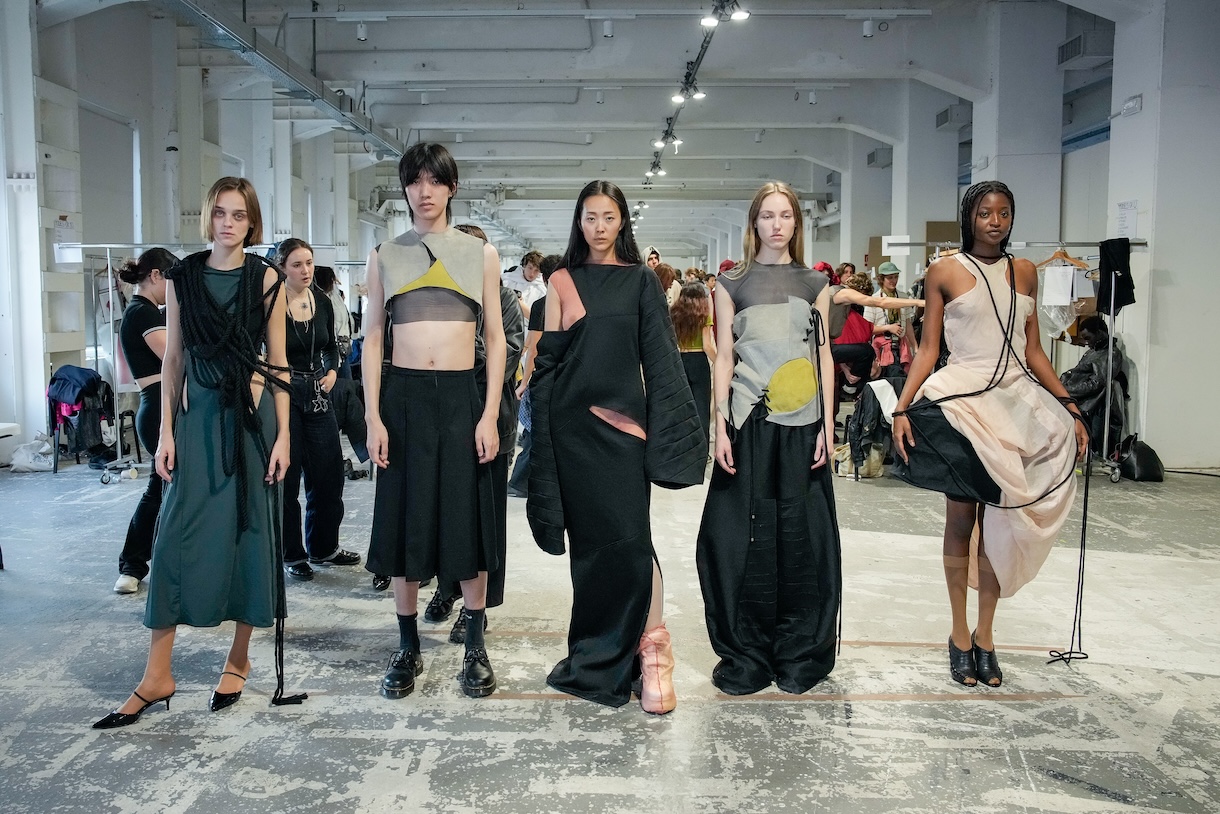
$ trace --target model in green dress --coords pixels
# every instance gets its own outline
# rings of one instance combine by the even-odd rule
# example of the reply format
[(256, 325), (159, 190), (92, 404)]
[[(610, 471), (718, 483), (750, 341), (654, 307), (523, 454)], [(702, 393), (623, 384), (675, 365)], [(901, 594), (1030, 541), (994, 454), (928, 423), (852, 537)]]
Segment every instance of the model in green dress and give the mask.
[[(173, 697), (172, 651), (177, 625), (214, 626), (230, 620), (237, 622), (232, 644), (209, 706), (216, 711), (237, 701), (250, 669), (248, 649), (253, 627), (270, 627), (284, 617), (283, 580), (280, 556), (279, 484), (289, 465), (288, 392), (285, 386), (284, 302), (279, 271), (243, 250), (261, 239), (261, 216), (256, 194), (247, 180), (229, 177), (214, 183), (206, 202), (205, 238), (213, 242), (213, 250), (190, 256), (170, 271), (167, 292), (167, 345), (163, 362), (162, 430), (155, 464), (167, 487), (153, 552), (145, 624), (153, 633), (144, 678), (127, 701), (93, 726), (103, 730), (133, 724), (146, 708)], [(277, 703), (301, 700), (282, 698), (281, 646), (277, 635)]]

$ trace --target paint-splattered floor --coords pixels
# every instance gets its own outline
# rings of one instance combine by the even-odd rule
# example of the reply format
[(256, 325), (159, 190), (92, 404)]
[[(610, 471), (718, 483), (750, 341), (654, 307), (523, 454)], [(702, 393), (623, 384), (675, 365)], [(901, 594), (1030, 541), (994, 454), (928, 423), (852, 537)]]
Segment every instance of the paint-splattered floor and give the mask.
[[(117, 556), (142, 480), (102, 485), (88, 468), (73, 465), (56, 476), (0, 474), (0, 537), (7, 569), (0, 582), (0, 812), (559, 812), (1214, 812), (1220, 809), (1220, 598), (1220, 483), (1211, 478), (1173, 476), (1164, 484), (1093, 482), (1084, 617), (1085, 662), (1047, 665), (1047, 650), (1068, 645), (1075, 594), (1079, 519), (1074, 517), (1038, 579), (1001, 606), (996, 632), (1006, 677), (1002, 690), (969, 690), (949, 681), (944, 644), (948, 627), (940, 560), (941, 499), (890, 480), (836, 483), (843, 535), (845, 596), (842, 652), (833, 676), (803, 697), (772, 691), (743, 699), (718, 696), (708, 677), (715, 660), (706, 640), (693, 552), (704, 489), (654, 493), (654, 531), (666, 577), (667, 612), (677, 657), (678, 711), (664, 718), (647, 717), (635, 704), (615, 710), (556, 695), (544, 685), (545, 674), (562, 655), (570, 597), (566, 560), (542, 554), (529, 539), (522, 500), (510, 499), (509, 601), (491, 612), (488, 645), (501, 684), (498, 694), (479, 701), (463, 698), (455, 680), (462, 648), (447, 643), (448, 625), (424, 625), (426, 670), (414, 695), (395, 702), (378, 697), (377, 684), (397, 639), (390, 596), (373, 592), (363, 568), (324, 569), (311, 584), (289, 583), (288, 688), (311, 694), (303, 706), (270, 708), (274, 679), (270, 634), (256, 633), (253, 676), (239, 704), (216, 714), (206, 710), (232, 628), (181, 630), (176, 651), (177, 694), (168, 713), (161, 707), (124, 731), (94, 732), (88, 725), (124, 699), (140, 677), (148, 641), (141, 620), (145, 594), (114, 595)], [(344, 545), (366, 550), (373, 486), (367, 480), (347, 483)]]

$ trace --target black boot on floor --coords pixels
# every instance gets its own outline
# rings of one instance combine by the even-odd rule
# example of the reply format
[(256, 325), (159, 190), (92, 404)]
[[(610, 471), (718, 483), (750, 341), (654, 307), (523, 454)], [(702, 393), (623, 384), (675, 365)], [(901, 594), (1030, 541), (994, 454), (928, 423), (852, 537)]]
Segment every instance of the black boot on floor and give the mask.
[(423, 673), (423, 661), (419, 651), (399, 650), (391, 657), (380, 687), (380, 694), (384, 697), (390, 699), (399, 699), (411, 694), (415, 688), (415, 677)]
[(439, 584), (425, 611), (424, 618), (431, 623), (438, 623), (446, 621), (451, 615), (455, 601), (461, 597), (461, 593), (449, 594)]
[(476, 698), (489, 696), (496, 690), (497, 681), (486, 651), (482, 646), (474, 649), (468, 649), (465, 655), (462, 672), (460, 678), (463, 692), (469, 697)]
[[(467, 638), (466, 632), (469, 619), (469, 615), (466, 610), (462, 607), (449, 635), (449, 642), (456, 644), (462, 644), (466, 642)], [(483, 628), (485, 632), (488, 626), (487, 619), (484, 611), (483, 622)]]

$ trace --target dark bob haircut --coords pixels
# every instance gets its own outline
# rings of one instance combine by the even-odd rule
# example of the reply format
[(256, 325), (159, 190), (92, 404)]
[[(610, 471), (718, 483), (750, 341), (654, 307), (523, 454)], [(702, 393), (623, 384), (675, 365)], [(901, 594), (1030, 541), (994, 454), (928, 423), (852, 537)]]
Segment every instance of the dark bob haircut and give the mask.
[(407, 198), (407, 187), (413, 183), (423, 174), (431, 175), (439, 183), (449, 188), (451, 195), (446, 207), (446, 223), (452, 222), (452, 195), (456, 190), (459, 179), (457, 164), (450, 152), (442, 144), (421, 142), (410, 147), (399, 161), (398, 172), (404, 196), (407, 201), (408, 211), (412, 221), (414, 216)]

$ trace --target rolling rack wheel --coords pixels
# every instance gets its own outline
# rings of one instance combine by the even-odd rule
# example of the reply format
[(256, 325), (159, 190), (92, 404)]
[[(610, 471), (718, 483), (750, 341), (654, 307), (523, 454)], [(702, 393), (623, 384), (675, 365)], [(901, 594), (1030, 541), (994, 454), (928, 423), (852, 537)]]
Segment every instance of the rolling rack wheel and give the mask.
[(1111, 482), (1116, 484), (1120, 482), (1121, 478), (1121, 470), (1116, 466), (1111, 469), (1110, 473), (1109, 478)]
[(100, 483), (104, 485), (111, 483), (112, 479), (112, 474), (108, 471), (103, 471), (100, 477)]

